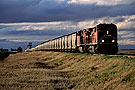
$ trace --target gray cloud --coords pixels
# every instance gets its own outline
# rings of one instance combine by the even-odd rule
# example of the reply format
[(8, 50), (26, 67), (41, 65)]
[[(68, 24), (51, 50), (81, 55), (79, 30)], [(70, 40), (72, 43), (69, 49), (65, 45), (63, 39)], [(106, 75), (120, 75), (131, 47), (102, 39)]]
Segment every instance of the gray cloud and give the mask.
[(61, 36), (67, 34), (72, 33), (72, 30), (42, 30), (44, 31), (40, 30), (41, 31), (37, 30), (29, 30), (27, 31), (14, 31), (2, 32), (0, 35), (10, 35), (8, 36), (13, 35), (11, 36), (16, 35), (17, 36), (21, 35), (25, 35), (34, 36), (32, 35), (37, 36), (45, 36), (43, 35), (48, 36)]
[(38, 22), (55, 21), (79, 21), (83, 20), (96, 18), (108, 16), (113, 16), (113, 17), (117, 16), (126, 15), (131, 15), (135, 14), (134, 10), (135, 10), (134, 3), (128, 4), (124, 4), (112, 6), (102, 6), (94, 4), (67, 4), (67, 1), (69, 0), (52, 0), (54, 1), (48, 0), (22, 0), (24, 1), (16, 0), (1, 0), (0, 7), (0, 22)]
[(68, 0), (68, 2), (66, 3), (71, 4), (94, 4), (95, 2), (96, 5), (107, 6), (111, 6), (123, 4), (128, 4), (134, 2), (134, 0), (126, 1), (128, 0), (99, 0), (101, 1), (97, 0)]

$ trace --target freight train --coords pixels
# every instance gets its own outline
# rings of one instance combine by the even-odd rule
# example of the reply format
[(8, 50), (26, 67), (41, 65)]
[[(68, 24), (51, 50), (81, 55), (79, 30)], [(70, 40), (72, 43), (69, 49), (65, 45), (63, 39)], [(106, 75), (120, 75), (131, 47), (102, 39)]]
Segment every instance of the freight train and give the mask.
[(40, 51), (44, 50), (53, 51), (57, 51), (74, 52), (80, 52), (97, 53), (110, 54), (114, 54), (118, 52), (117, 35), (117, 26), (114, 24), (99, 24), (95, 27), (89, 28), (77, 31), (67, 35), (64, 35), (60, 37), (55, 38), (51, 40), (49, 40), (38, 45), (32, 48), (27, 50), (28, 51)]

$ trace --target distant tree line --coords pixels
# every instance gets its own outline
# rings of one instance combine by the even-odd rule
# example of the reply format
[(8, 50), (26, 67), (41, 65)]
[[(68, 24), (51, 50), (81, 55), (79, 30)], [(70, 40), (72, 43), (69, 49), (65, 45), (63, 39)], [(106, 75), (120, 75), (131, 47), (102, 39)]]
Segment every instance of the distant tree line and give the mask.
[(23, 51), (21, 47), (19, 47), (16, 49), (11, 48), (11, 51), (18, 52), (22, 52)]
[[(11, 48), (11, 52), (22, 52), (24, 50), (20, 47), (19, 47), (16, 49)], [(8, 51), (10, 50), (6, 49), (1, 48), (0, 51), (1, 52), (10, 52)]]
[(14, 54), (20, 52), (22, 52), (23, 51), (21, 47), (16, 48), (18, 49), (13, 49), (12, 47), (10, 52), (8, 49), (5, 49), (1, 48), (0, 51), (0, 60), (4, 60), (4, 58), (7, 58), (10, 54)]
[(3, 52), (8, 52), (10, 50), (1, 48), (0, 51)]

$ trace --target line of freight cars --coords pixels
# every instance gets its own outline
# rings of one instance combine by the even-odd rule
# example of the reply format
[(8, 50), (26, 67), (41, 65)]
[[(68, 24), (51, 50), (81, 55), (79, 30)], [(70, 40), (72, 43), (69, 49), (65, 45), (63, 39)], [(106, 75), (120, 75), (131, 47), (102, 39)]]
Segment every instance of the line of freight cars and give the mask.
[(47, 41), (28, 50), (26, 51), (39, 51), (43, 50), (56, 51), (62, 51), (77, 52), (81, 52), (96, 53), (113, 54), (117, 53), (118, 49), (117, 38), (117, 26), (113, 24), (100, 24), (95, 27), (81, 30), (80, 31), (74, 32), (70, 34), (66, 35), (50, 40)]

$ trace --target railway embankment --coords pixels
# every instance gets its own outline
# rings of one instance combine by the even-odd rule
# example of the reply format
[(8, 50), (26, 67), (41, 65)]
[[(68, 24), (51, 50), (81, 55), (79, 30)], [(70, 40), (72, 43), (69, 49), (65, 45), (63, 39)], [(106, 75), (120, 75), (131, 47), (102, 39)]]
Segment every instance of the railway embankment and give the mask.
[(35, 90), (33, 89), (40, 90), (92, 90), (109, 90), (107, 89), (114, 90), (134, 90), (135, 86), (135, 58), (128, 57), (124, 56), (114, 56), (99, 54), (88, 54), (74, 53), (54, 52), (39, 51), (37, 52), (26, 52), (14, 54), (9, 55), (4, 61), (0, 61), (0, 90)]

